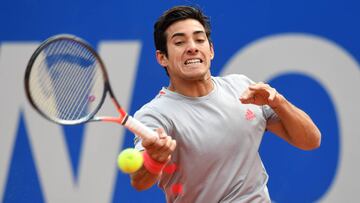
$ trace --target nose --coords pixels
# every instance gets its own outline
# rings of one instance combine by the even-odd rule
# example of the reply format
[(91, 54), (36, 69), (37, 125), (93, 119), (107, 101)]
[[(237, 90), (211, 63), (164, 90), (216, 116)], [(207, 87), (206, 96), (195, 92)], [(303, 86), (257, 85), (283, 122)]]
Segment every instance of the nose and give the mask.
[(197, 47), (195, 42), (194, 41), (190, 41), (187, 48), (187, 53), (190, 54), (195, 54), (199, 51)]

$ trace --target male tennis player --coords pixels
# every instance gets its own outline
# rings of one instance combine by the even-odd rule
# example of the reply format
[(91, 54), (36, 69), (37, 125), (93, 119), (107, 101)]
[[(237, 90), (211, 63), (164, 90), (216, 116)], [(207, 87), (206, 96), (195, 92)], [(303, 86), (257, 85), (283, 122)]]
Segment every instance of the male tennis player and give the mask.
[(162, 188), (166, 195), (167, 202), (198, 203), (225, 202), (271, 202), (266, 185), (268, 177), (258, 153), (259, 146), (264, 132), (269, 130), (291, 144), (303, 150), (310, 150), (319, 147), (321, 138), (320, 132), (308, 115), (293, 105), (274, 89), (267, 84), (261, 83), (255, 83), (243, 75), (230, 75), (223, 77), (215, 77), (211, 75), (210, 68), (211, 62), (214, 57), (214, 50), (210, 35), (210, 25), (208, 17), (195, 7), (179, 6), (166, 11), (155, 24), (154, 37), (156, 48), (156, 57), (159, 64), (165, 68), (170, 80), (168, 87), (163, 87), (159, 94), (150, 102), (136, 112), (135, 117), (151, 128), (156, 129), (160, 137), (156, 142), (145, 140), (135, 140), (136, 149), (143, 150), (145, 163), (143, 167), (131, 176), (132, 186), (139, 190), (147, 189), (156, 183)]

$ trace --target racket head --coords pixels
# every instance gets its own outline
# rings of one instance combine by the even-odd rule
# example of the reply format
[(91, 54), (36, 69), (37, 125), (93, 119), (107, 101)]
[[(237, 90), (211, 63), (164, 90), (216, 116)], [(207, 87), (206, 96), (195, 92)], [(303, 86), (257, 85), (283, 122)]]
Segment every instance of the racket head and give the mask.
[(61, 34), (49, 38), (42, 43), (35, 51), (31, 57), (26, 68), (24, 81), (26, 95), (29, 100), (31, 105), (43, 116), (47, 119), (56, 123), (66, 125), (73, 125), (86, 122), (93, 118), (104, 102), (107, 92), (110, 86), (104, 64), (99, 56), (86, 41), (78, 37), (67, 34)]

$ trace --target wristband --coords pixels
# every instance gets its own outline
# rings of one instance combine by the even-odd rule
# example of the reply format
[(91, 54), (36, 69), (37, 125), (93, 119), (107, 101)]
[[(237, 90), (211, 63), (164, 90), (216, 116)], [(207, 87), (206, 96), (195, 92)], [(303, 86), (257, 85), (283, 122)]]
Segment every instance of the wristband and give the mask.
[(166, 163), (161, 163), (156, 161), (152, 159), (146, 151), (145, 151), (141, 154), (143, 154), (144, 166), (150, 173), (155, 174), (160, 174)]

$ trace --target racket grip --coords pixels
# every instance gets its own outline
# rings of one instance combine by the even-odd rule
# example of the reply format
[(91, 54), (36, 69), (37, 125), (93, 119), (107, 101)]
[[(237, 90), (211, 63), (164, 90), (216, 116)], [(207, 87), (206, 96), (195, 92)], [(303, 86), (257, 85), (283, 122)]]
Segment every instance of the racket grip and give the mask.
[(139, 121), (132, 117), (129, 114), (127, 120), (123, 125), (137, 136), (141, 138), (142, 139), (156, 139), (158, 138), (158, 134), (154, 131), (149, 128)]

